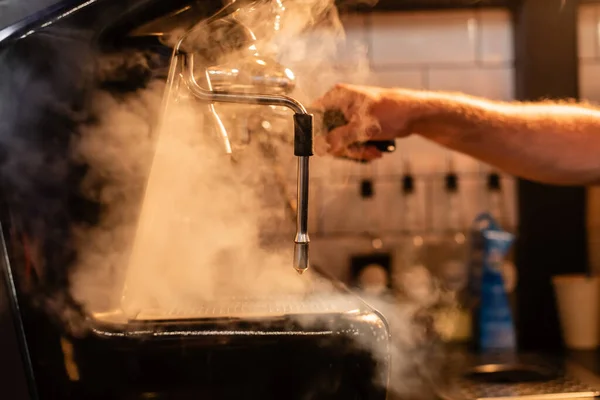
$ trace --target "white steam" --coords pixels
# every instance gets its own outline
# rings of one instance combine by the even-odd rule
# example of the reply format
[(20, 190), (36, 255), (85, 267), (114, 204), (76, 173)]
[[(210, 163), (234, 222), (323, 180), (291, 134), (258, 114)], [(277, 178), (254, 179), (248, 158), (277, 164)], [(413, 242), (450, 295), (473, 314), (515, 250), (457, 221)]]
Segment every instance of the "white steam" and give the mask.
[[(73, 156), (92, 166), (82, 188), (87, 196), (103, 203), (104, 212), (98, 226), (78, 228), (78, 265), (71, 279), (73, 296), (90, 312), (100, 312), (122, 307), (133, 315), (144, 309), (165, 310), (188, 308), (222, 297), (246, 297), (308, 292), (312, 289), (310, 277), (299, 277), (292, 268), (293, 235), (283, 241), (285, 248), (277, 252), (261, 248), (261, 228), (264, 224), (263, 205), (273, 194), (264, 190), (263, 181), (272, 179), (273, 165), (255, 145), (247, 146), (234, 163), (224, 154), (217, 141), (207, 133), (207, 106), (184, 94), (171, 104), (159, 130), (157, 124), (165, 87), (163, 83), (155, 82), (142, 92), (118, 98), (104, 92), (96, 93), (93, 104), (101, 118), (96, 124), (82, 129), (80, 140), (73, 146)], [(266, 56), (273, 57), (296, 73), (299, 84), (293, 96), (307, 103), (338, 81), (361, 83), (368, 79), (368, 64), (365, 48), (354, 48), (352, 60), (342, 68), (338, 65), (337, 54), (344, 42), (343, 28), (332, 0), (298, 0), (285, 2), (273, 1), (267, 6), (242, 11), (237, 17), (260, 38), (257, 48)], [(424, 387), (423, 371), (429, 371), (431, 337), (422, 318), (436, 289), (428, 282), (419, 282), (424, 291), (419, 293), (424, 303), (414, 300), (405, 304), (374, 302), (388, 318), (393, 336), (392, 351), (393, 371), (389, 389), (398, 394), (414, 394)], [(293, 154), (290, 145), (280, 145), (277, 157), (292, 178), (294, 174)], [(246, 106), (220, 107), (230, 128), (233, 118), (257, 109)], [(358, 343), (378, 356), (385, 353), (377, 343)], [(193, 43), (200, 48), (209, 48), (212, 38), (205, 38), (205, 43)], [(236, 56), (229, 54), (222, 62), (231, 61)], [(98, 180), (111, 182), (99, 186)], [(285, 199), (277, 198), (283, 208)]]
[[(93, 103), (102, 117), (98, 124), (83, 129), (81, 139), (74, 147), (75, 156), (89, 164), (92, 168), (83, 185), (84, 193), (106, 206), (100, 225), (79, 231), (79, 266), (72, 278), (74, 296), (93, 312), (121, 305), (124, 290), (127, 300), (138, 304), (130, 307), (170, 309), (212, 299), (219, 295), (251, 295), (256, 293), (306, 290), (306, 279), (299, 279), (291, 267), (292, 235), (287, 249), (277, 255), (260, 248), (261, 203), (265, 200), (260, 182), (273, 173), (271, 160), (265, 160), (256, 146), (249, 146), (236, 155), (238, 163), (232, 164), (218, 146), (218, 142), (206, 132), (209, 125), (206, 105), (193, 100), (184, 92), (170, 105), (161, 129), (155, 128), (165, 87), (157, 82), (140, 93), (117, 99), (106, 93), (98, 93)], [(339, 79), (341, 70), (335, 65), (337, 52), (345, 35), (332, 1), (306, 0), (283, 3), (276, 1), (241, 11), (234, 16), (260, 39), (256, 44), (259, 54), (278, 58), (279, 62), (295, 71), (303, 69), (295, 95), (306, 103)], [(207, 53), (216, 42), (223, 49), (225, 38), (199, 34), (194, 36), (193, 47)], [(220, 106), (221, 115), (230, 118), (258, 110), (249, 106)], [(291, 147), (285, 147), (286, 154), (278, 154), (292, 177), (295, 171)], [(226, 63), (242, 56), (240, 50), (225, 53), (217, 62)], [(144, 184), (146, 193), (141, 210), (139, 195)], [(357, 76), (366, 73), (363, 67), (353, 73)], [(111, 182), (99, 187), (98, 178)], [(292, 136), (291, 123), (287, 135)], [(318, 77), (311, 74), (318, 69)]]

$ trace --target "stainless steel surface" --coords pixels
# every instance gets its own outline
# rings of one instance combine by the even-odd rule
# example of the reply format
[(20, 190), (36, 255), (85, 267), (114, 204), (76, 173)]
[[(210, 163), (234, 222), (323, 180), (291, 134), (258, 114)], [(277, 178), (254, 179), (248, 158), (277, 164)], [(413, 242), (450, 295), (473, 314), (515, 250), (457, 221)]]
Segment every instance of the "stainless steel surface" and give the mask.
[[(209, 113), (212, 118), (214, 124), (216, 128), (224, 146), (224, 150), (226, 154), (231, 155), (232, 153), (232, 147), (230, 139), (224, 124), (222, 121), (215, 108), (214, 103), (209, 103)], [(211, 81), (208, 77), (208, 72), (207, 74), (207, 84), (210, 91), (214, 90), (212, 86)]]
[(546, 382), (532, 382), (512, 384), (490, 384), (473, 382), (465, 379), (461, 381), (459, 389), (464, 398), (469, 399), (495, 399), (518, 398), (538, 398), (593, 397), (597, 395), (598, 391), (590, 386), (570, 376), (563, 376)]
[(191, 93), (197, 98), (203, 101), (210, 102), (217, 102), (239, 104), (248, 104), (272, 106), (281, 106), (286, 107), (299, 114), (308, 114), (306, 108), (298, 101), (288, 96), (272, 94), (246, 93), (239, 93), (210, 91), (202, 88), (198, 83), (194, 75), (194, 54), (188, 54), (180, 53), (179, 57), (183, 67), (184, 80)]
[(297, 212), (297, 231), (295, 239), (294, 258), (294, 267), (300, 274), (309, 268), (309, 243), (310, 241), (308, 233), (308, 197), (309, 199), (308, 187), (309, 175), (308, 177), (309, 163), (308, 157), (298, 157), (297, 180), (298, 205)]
[(329, 296), (325, 297), (313, 296), (304, 297), (288, 295), (258, 298), (231, 298), (207, 302), (197, 307), (186, 309), (174, 309), (166, 312), (159, 310), (145, 310), (137, 316), (136, 320), (175, 319), (202, 318), (237, 317), (249, 318), (258, 317), (268, 317), (288, 315), (339, 313), (354, 311), (358, 312), (360, 308), (359, 302), (348, 296)]
[[(451, 377), (445, 385), (441, 385), (438, 391), (440, 397), (445, 400), (505, 400), (514, 399), (533, 400), (574, 399), (595, 398), (600, 396), (600, 379), (572, 362), (568, 362), (563, 366), (549, 364), (543, 365), (523, 363), (530, 366), (532, 370), (539, 369), (544, 370), (553, 369), (554, 374), (551, 378), (535, 382), (499, 383), (491, 383), (470, 379), (465, 376), (465, 372), (474, 370), (466, 367), (459, 361), (453, 365)], [(501, 364), (486, 364), (474, 368), (483, 373), (496, 371)]]
[(214, 91), (221, 91), (250, 93), (249, 92), (287, 94), (291, 93), (294, 89), (296, 84), (294, 75), (292, 71), (273, 60), (255, 55), (234, 62), (230, 62), (224, 65), (212, 66), (207, 69), (208, 79)]
[(514, 362), (508, 362), (504, 363), (488, 363), (477, 365), (467, 370), (467, 374), (475, 379), (478, 377), (485, 379), (486, 375), (488, 378), (494, 374), (519, 373), (529, 373), (533, 376), (550, 376), (554, 373), (549, 368), (545, 368), (542, 366), (532, 365), (524, 363)]
[[(96, 333), (106, 337), (119, 336), (184, 336), (247, 335), (258, 336), (273, 335), (278, 336), (297, 335), (301, 336), (314, 335), (331, 335), (335, 326), (332, 322), (341, 318), (350, 321), (340, 332), (351, 336), (360, 334), (360, 327), (363, 323), (370, 326), (369, 331), (377, 341), (385, 341), (389, 339), (389, 329), (383, 316), (358, 297), (345, 292), (317, 290), (308, 295), (275, 295), (243, 297), (225, 297), (204, 301), (190, 307), (180, 307), (168, 309), (145, 309), (132, 316), (124, 314), (121, 310), (91, 314), (91, 324)], [(246, 329), (242, 326), (232, 325), (237, 319), (249, 323), (254, 321), (264, 325), (262, 330), (257, 324), (251, 329)], [(285, 323), (276, 325), (276, 321), (287, 317), (296, 322), (293, 326)], [(171, 329), (155, 329), (153, 324), (168, 322)], [(184, 329), (180, 324), (196, 324), (196, 328), (188, 326)], [(321, 326), (320, 321), (326, 325)]]
[[(183, 79), (192, 95), (201, 100), (209, 103), (218, 102), (241, 104), (254, 104), (286, 107), (298, 114), (308, 114), (305, 107), (298, 101), (288, 96), (272, 94), (239, 93), (225, 92), (220, 92), (203, 89), (198, 83), (194, 74), (194, 54), (180, 53), (177, 57), (182, 66)], [(310, 241), (308, 233), (309, 165), (309, 157), (302, 156), (298, 158), (297, 177), (297, 220), (293, 266), (300, 274), (309, 267), (309, 245)], [(308, 134), (313, 135), (313, 131)]]
[[(359, 310), (355, 312), (349, 312), (344, 316), (336, 313), (333, 317), (331, 312), (323, 312), (321, 316), (313, 314), (308, 314), (306, 320), (298, 319), (299, 324), (291, 326), (286, 323), (281, 324), (276, 323), (278, 315), (271, 317), (257, 316), (255, 324), (252, 317), (242, 316), (243, 321), (251, 326), (236, 325), (233, 319), (229, 317), (200, 319), (183, 317), (178, 321), (179, 311), (167, 318), (164, 314), (154, 315), (147, 315), (134, 321), (123, 319), (118, 319), (114, 316), (97, 314), (92, 325), (92, 331), (101, 338), (142, 338), (146, 340), (157, 338), (180, 338), (205, 337), (217, 344), (226, 344), (236, 339), (264, 337), (274, 337), (280, 340), (284, 337), (325, 337), (330, 339), (336, 337), (354, 337), (358, 336), (376, 342), (380, 342), (384, 347), (389, 341), (389, 331), (386, 321), (371, 310)], [(169, 321), (167, 326), (162, 329), (156, 329), (165, 320)], [(335, 321), (342, 322), (338, 326)], [(319, 325), (318, 321), (324, 322)]]

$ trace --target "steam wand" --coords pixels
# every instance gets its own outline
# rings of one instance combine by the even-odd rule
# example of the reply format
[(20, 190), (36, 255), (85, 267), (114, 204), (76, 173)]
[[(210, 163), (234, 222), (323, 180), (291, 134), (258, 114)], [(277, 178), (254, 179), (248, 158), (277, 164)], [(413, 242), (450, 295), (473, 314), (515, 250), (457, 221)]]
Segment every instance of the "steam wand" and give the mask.
[(308, 224), (309, 158), (314, 154), (313, 145), (314, 132), (313, 127), (313, 117), (300, 102), (288, 96), (244, 93), (237, 93), (222, 91), (206, 90), (199, 86), (194, 76), (194, 62), (192, 54), (180, 52), (174, 61), (182, 63), (183, 79), (191, 93), (200, 100), (212, 103), (217, 102), (241, 104), (252, 104), (278, 106), (284, 106), (294, 111), (294, 155), (298, 157), (297, 180), (297, 195), (296, 230), (293, 265), (297, 272), (301, 274), (309, 267), (309, 245)]

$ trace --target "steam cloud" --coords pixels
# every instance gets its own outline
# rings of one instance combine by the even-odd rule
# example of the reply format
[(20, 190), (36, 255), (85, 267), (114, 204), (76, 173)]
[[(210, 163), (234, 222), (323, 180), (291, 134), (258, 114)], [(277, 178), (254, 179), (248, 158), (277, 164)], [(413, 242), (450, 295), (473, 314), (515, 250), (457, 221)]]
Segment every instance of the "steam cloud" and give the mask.
[[(283, 204), (286, 200), (263, 184), (273, 172), (273, 165), (255, 145), (246, 146), (233, 164), (220, 150), (218, 142), (205, 133), (208, 115), (205, 106), (184, 97), (170, 105), (164, 119), (160, 120), (165, 83), (157, 80), (133, 94), (117, 95), (104, 91), (95, 92), (91, 106), (98, 120), (81, 123), (78, 133), (70, 142), (72, 162), (90, 166), (80, 189), (87, 198), (102, 205), (101, 217), (97, 224), (76, 226), (75, 230), (76, 266), (70, 277), (71, 294), (90, 313), (122, 308), (134, 316), (143, 309), (193, 309), (196, 304), (224, 297), (307, 293), (313, 288), (307, 277), (299, 277), (291, 267), (292, 235), (277, 252), (261, 246), (261, 231), (265, 223), (273, 223), (273, 215), (265, 214), (266, 204)], [(346, 43), (342, 24), (332, 0), (285, 1), (285, 12), (278, 1), (240, 13), (238, 19), (260, 38), (257, 47), (264, 56), (274, 58), (295, 72), (299, 80), (294, 97), (307, 104), (338, 81), (365, 83), (370, 79), (366, 49)], [(436, 290), (426, 279), (418, 282), (421, 296), (402, 303), (371, 299), (371, 303), (386, 315), (392, 331), (393, 372), (390, 383), (392, 393), (416, 396), (434, 376), (431, 346), (435, 345), (427, 328), (430, 324), (427, 311)], [(98, 74), (113, 74), (124, 61), (144, 70), (149, 59), (139, 55), (115, 59), (103, 57)], [(236, 118), (244, 122), (244, 116), (263, 111), (247, 106), (221, 106), (219, 110), (233, 133)], [(275, 152), (277, 161), (293, 176), (294, 168), (291, 146), (282, 144)], [(212, 43), (224, 43), (222, 38), (198, 35), (192, 45), (209, 50)], [(235, 61), (239, 52), (224, 52), (220, 63)], [(381, 351), (372, 343), (357, 343), (381, 356)], [(340, 50), (350, 55), (340, 67), (337, 56)], [(54, 296), (51, 307), (62, 307), (60, 299)]]
[[(265, 200), (282, 204), (285, 200), (271, 192), (265, 197), (260, 179), (271, 173), (272, 164), (251, 145), (240, 152), (237, 164), (231, 164), (218, 147), (218, 143), (206, 133), (208, 115), (204, 105), (187, 101), (171, 104), (159, 129), (155, 116), (161, 115), (161, 99), (165, 89), (161, 83), (154, 83), (140, 92), (118, 100), (103, 92), (97, 94), (93, 103), (101, 117), (99, 123), (82, 129), (80, 140), (74, 145), (74, 155), (92, 167), (82, 186), (85, 194), (104, 206), (104, 214), (99, 225), (78, 231), (78, 266), (72, 277), (73, 295), (91, 311), (105, 311), (126, 301), (129, 313), (150, 308), (168, 309), (191, 307), (199, 302), (213, 300), (218, 296), (241, 296), (280, 291), (299, 293), (308, 290), (306, 279), (300, 279), (290, 267), (291, 234), (285, 250), (274, 253), (260, 248), (260, 232)], [(354, 81), (365, 78), (368, 72), (365, 49), (357, 49), (352, 70), (338, 68), (335, 57), (344, 39), (343, 28), (332, 1), (308, 0), (286, 3), (284, 7), (276, 1), (242, 11), (235, 17), (260, 39), (256, 45), (260, 54), (273, 57), (300, 75), (300, 84), (293, 96), (307, 103), (342, 77)], [(246, 56), (227, 40), (231, 31), (216, 29), (209, 31), (200, 29), (185, 44), (204, 54), (221, 54), (218, 60), (206, 58), (196, 69), (200, 71), (211, 62), (225, 64)], [(248, 106), (217, 106), (221, 114), (231, 119), (259, 110)], [(295, 169), (291, 149), (284, 157), (285, 169), (293, 173)], [(145, 197), (142, 203), (139, 194), (145, 184)], [(301, 76), (313, 76), (317, 79), (301, 80)], [(285, 134), (292, 135), (289, 122)], [(211, 51), (217, 45), (220, 51)]]

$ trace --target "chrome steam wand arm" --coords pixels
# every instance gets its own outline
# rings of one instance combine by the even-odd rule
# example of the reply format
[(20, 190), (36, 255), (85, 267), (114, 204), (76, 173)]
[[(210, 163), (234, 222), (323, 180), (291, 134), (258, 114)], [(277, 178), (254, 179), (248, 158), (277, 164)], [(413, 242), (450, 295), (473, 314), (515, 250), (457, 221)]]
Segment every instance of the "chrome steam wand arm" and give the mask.
[(314, 154), (313, 138), (314, 140), (313, 117), (300, 102), (290, 97), (282, 95), (276, 95), (241, 93), (205, 90), (197, 82), (194, 75), (194, 63), (193, 54), (179, 53), (177, 59), (182, 65), (183, 80), (192, 94), (200, 100), (211, 103), (217, 102), (241, 104), (284, 106), (294, 111), (294, 155), (298, 157), (297, 178), (297, 195), (296, 230), (293, 267), (301, 274), (309, 267), (308, 207), (309, 195), (309, 157)]
[(314, 150), (313, 141), (314, 137), (313, 122), (313, 115), (297, 113), (294, 116), (294, 155), (298, 158), (297, 177), (297, 213), (296, 232), (294, 254), (294, 267), (299, 273), (303, 273), (309, 266), (309, 249), (308, 220), (309, 184), (309, 157), (314, 154)]

